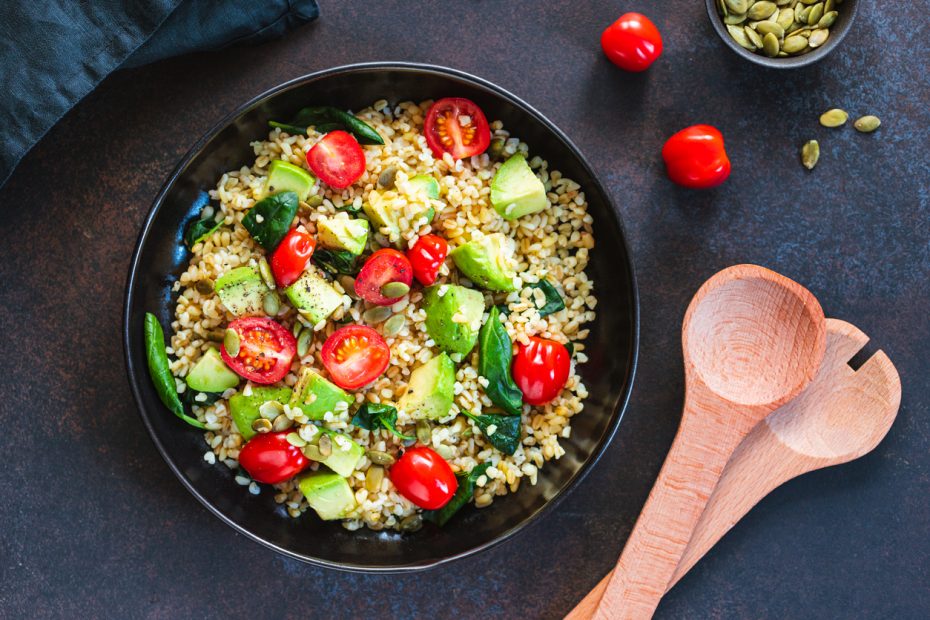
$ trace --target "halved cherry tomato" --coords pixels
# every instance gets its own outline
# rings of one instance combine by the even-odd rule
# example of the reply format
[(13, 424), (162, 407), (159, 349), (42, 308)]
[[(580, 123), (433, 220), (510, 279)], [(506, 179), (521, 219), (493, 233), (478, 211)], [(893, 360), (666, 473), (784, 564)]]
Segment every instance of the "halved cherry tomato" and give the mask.
[(440, 159), (445, 151), (450, 153), (455, 160), (462, 159), (483, 153), (490, 145), (490, 132), (487, 120), (482, 110), (471, 100), (463, 98), (444, 98), (435, 102), (428, 111), (424, 127), (427, 143), (435, 156)]
[(616, 65), (625, 70), (633, 72), (640, 72), (645, 70), (661, 55), (663, 48), (662, 38), (657, 28), (648, 18), (641, 14), (632, 12), (624, 14), (604, 30), (601, 37), (602, 49), (609, 60)]
[(319, 178), (332, 187), (340, 189), (344, 189), (359, 179), (365, 171), (366, 162), (364, 152), (356, 139), (350, 134), (342, 130), (337, 130), (326, 134), (323, 138), (308, 151), (306, 158), (310, 168)]
[(390, 350), (381, 335), (371, 327), (353, 324), (338, 329), (324, 343), (321, 353), (322, 363), (329, 373), (334, 383), (345, 389), (353, 390), (369, 384), (384, 372), (390, 360)]
[(280, 243), (271, 256), (270, 265), (275, 281), (280, 288), (284, 288), (294, 283), (303, 272), (316, 247), (316, 240), (306, 232), (296, 229), (290, 230)]
[(263, 317), (246, 317), (232, 321), (227, 328), (236, 332), (239, 338), (239, 350), (236, 356), (232, 356), (226, 349), (225, 344), (221, 346), (220, 352), (223, 360), (234, 372), (247, 379), (259, 384), (272, 384), (284, 378), (290, 368), (296, 349), (296, 340), (290, 332), (272, 319)]
[(564, 345), (555, 341), (531, 336), (527, 345), (520, 344), (513, 361), (512, 372), (514, 381), (523, 393), (525, 402), (534, 405), (544, 405), (558, 396), (567, 382), (570, 368), (570, 356)]
[(410, 261), (402, 252), (389, 248), (384, 248), (373, 253), (364, 264), (356, 278), (355, 291), (358, 296), (370, 303), (383, 306), (392, 305), (404, 297), (385, 297), (381, 291), (383, 286), (391, 282), (400, 282), (410, 287), (413, 277), (413, 268)]
[(438, 276), (438, 272), (448, 254), (448, 243), (441, 237), (431, 234), (420, 237), (407, 254), (413, 269), (413, 274), (419, 282), (425, 286), (432, 285)]
[(274, 484), (286, 481), (299, 473), (311, 463), (303, 454), (300, 449), (292, 445), (286, 438), (288, 431), (282, 431), (256, 435), (246, 443), (239, 453), (239, 462), (242, 468), (256, 481), (261, 483)]
[(420, 446), (407, 449), (404, 453), (389, 470), (389, 477), (392, 483), (404, 497), (423, 509), (432, 510), (439, 509), (449, 502), (457, 490), (458, 482), (450, 466), (440, 455), (430, 448)]

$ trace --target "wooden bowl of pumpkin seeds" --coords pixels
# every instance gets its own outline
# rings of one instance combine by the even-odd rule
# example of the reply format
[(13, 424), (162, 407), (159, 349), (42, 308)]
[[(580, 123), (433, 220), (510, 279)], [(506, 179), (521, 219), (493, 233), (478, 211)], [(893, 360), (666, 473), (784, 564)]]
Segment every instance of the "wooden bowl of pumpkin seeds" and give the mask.
[(707, 0), (708, 13), (715, 29), (725, 43), (740, 55), (757, 64), (774, 68), (789, 68), (805, 66), (820, 60), (836, 47), (849, 31), (858, 7), (858, 0)]

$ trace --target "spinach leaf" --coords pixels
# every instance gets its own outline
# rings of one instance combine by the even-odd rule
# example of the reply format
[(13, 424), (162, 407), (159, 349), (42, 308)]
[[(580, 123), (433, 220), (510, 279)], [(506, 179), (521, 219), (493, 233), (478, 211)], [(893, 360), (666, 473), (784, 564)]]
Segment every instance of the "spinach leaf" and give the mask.
[(366, 402), (356, 412), (350, 423), (357, 427), (372, 431), (376, 430), (379, 428), (385, 428), (393, 434), (403, 439), (410, 440), (415, 438), (401, 433), (396, 429), (397, 411), (395, 407), (381, 403), (377, 404), (376, 403)]
[(144, 334), (147, 362), (149, 373), (160, 399), (166, 407), (178, 417), (189, 424), (201, 429), (205, 429), (204, 425), (194, 418), (187, 415), (177, 393), (174, 377), (171, 372), (165, 347), (164, 333), (160, 324), (155, 316), (146, 312), (144, 322)]
[[(221, 393), (201, 392), (188, 388), (179, 396), (185, 405), (205, 407), (214, 404), (222, 395)], [(199, 401), (195, 398), (200, 394), (204, 394), (205, 399)]]
[(212, 235), (215, 231), (219, 229), (223, 222), (223, 219), (216, 221), (210, 218), (205, 219), (197, 219), (189, 227), (185, 236), (185, 241), (188, 247), (190, 248)]
[(256, 241), (269, 252), (273, 251), (288, 232), (297, 212), (299, 202), (297, 194), (292, 191), (284, 191), (267, 197), (255, 204), (243, 218), (242, 223)]
[(570, 358), (574, 356), (575, 347), (573, 343), (569, 341), (564, 345), (566, 348), (569, 354)]
[(486, 470), (490, 467), (490, 463), (483, 463), (476, 466), (467, 474), (461, 473), (457, 474), (458, 487), (452, 499), (444, 506), (437, 510), (423, 511), (423, 518), (442, 526), (456, 513), (472, 499), (476, 486), (478, 478), (485, 474)]
[(538, 310), (541, 318), (562, 310), (566, 307), (564, 301), (556, 288), (547, 280), (543, 279), (536, 283), (530, 285), (530, 288), (537, 288), (543, 291), (546, 300), (545, 304)]
[(355, 261), (357, 257), (350, 252), (343, 250), (334, 250), (323, 248), (317, 248), (311, 256), (311, 260), (321, 268), (333, 276), (342, 275), (347, 275), (354, 276), (359, 270), (356, 266)]
[(345, 129), (354, 135), (360, 144), (367, 145), (383, 145), (384, 141), (374, 128), (363, 121), (344, 111), (331, 106), (314, 106), (302, 108), (293, 119), (286, 123), (274, 121), (269, 121), (269, 126), (278, 127), (296, 135), (302, 134), (306, 136), (308, 127), (313, 126), (319, 133), (325, 133), (338, 129)]
[[(521, 415), (509, 415), (487, 414), (478, 415), (462, 411), (465, 416), (474, 421), (493, 446), (507, 455), (513, 455), (520, 444), (522, 427)], [(489, 434), (488, 429), (491, 425), (495, 427), (493, 434)]]
[(480, 330), (478, 343), (479, 349), (478, 373), (489, 381), (485, 391), (492, 402), (512, 415), (520, 415), (522, 411), (522, 393), (515, 383), (511, 375), (512, 345), (509, 335), (500, 321), (498, 307), (491, 307), (490, 315)]
[(499, 314), (504, 316), (508, 315), (510, 311), (509, 306), (507, 303), (502, 303), (495, 306), (498, 310)]

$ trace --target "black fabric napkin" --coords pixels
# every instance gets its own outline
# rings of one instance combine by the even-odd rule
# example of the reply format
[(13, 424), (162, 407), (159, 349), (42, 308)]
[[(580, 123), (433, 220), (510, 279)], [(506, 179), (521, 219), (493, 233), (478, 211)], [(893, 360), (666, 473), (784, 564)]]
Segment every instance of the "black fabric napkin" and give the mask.
[(110, 73), (118, 68), (138, 66), (180, 54), (215, 49), (238, 43), (251, 44), (277, 37), (295, 27), (319, 17), (319, 9), (316, 0), (0, 0), (0, 79), (6, 95), (0, 99), (0, 187), (6, 181), (21, 158), (69, 109), (92, 90)]

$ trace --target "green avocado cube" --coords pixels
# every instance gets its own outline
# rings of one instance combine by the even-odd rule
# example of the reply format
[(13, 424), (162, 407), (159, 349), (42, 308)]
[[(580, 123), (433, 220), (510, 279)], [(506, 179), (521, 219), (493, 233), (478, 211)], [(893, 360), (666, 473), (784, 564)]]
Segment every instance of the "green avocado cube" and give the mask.
[(340, 476), (347, 477), (352, 474), (364, 453), (364, 449), (346, 435), (325, 429), (320, 429), (320, 433), (314, 438), (317, 445), (321, 436), (325, 434), (329, 436), (332, 443), (332, 453), (319, 461)]
[(504, 162), (493, 178), (491, 184), (491, 203), (498, 212), (504, 219), (511, 220), (544, 210), (549, 205), (544, 184), (535, 175), (522, 154), (516, 153)]
[(322, 520), (335, 520), (343, 518), (357, 506), (354, 495), (347, 481), (336, 473), (324, 470), (302, 474), (298, 479), (298, 486), (308, 503)]
[(435, 420), (443, 418), (448, 415), (453, 403), (455, 378), (455, 366), (447, 354), (443, 352), (428, 361), (411, 372), (407, 390), (398, 402), (398, 407), (416, 419), (428, 419)]
[(227, 272), (216, 281), (214, 288), (224, 307), (237, 317), (246, 316), (264, 316), (264, 297), (270, 291), (256, 268), (248, 266), (243, 266)]
[[(327, 412), (338, 413), (336, 409), (341, 409), (344, 413), (355, 400), (346, 392), (311, 369), (303, 366), (300, 371), (298, 379), (289, 402), (289, 406), (299, 408), (309, 419), (322, 420)], [(339, 403), (345, 403), (341, 408)]]
[(250, 394), (246, 395), (241, 392), (234, 395), (229, 399), (229, 406), (230, 414), (237, 428), (244, 439), (251, 439), (256, 433), (252, 429), (252, 423), (260, 416), (259, 407), (267, 401), (275, 401), (281, 403), (287, 403), (291, 396), (292, 390), (286, 387), (275, 388), (269, 387), (252, 387)]
[(459, 270), (478, 286), (485, 289), (494, 291), (509, 292), (516, 290), (513, 279), (515, 274), (511, 267), (513, 256), (512, 241), (501, 233), (495, 233), (471, 241), (456, 248), (450, 252), (450, 256)]
[(282, 160), (274, 160), (270, 163), (268, 174), (263, 192), (263, 197), (284, 191), (295, 191), (300, 201), (306, 201), (316, 182), (316, 178), (309, 172), (301, 167)]
[(362, 219), (322, 218), (317, 224), (317, 238), (322, 246), (328, 248), (347, 251), (355, 255), (359, 255), (364, 251), (369, 231), (369, 221)]
[(237, 387), (241, 378), (226, 365), (217, 349), (210, 347), (196, 363), (185, 379), (188, 387), (199, 392), (220, 393), (228, 389)]
[(328, 318), (343, 302), (343, 297), (321, 276), (313, 270), (307, 270), (294, 283), (285, 290), (286, 296), (302, 315), (306, 316), (314, 325)]
[(424, 290), (423, 308), (426, 315), (425, 324), (428, 333), (440, 348), (449, 353), (468, 354), (476, 344), (485, 306), (483, 294), (476, 290), (457, 285), (444, 284), (430, 286)]

